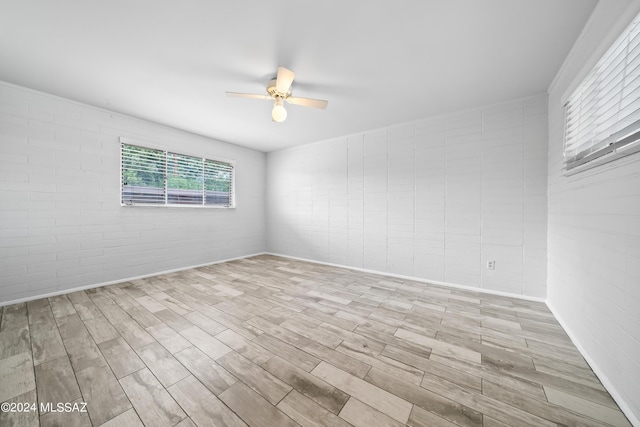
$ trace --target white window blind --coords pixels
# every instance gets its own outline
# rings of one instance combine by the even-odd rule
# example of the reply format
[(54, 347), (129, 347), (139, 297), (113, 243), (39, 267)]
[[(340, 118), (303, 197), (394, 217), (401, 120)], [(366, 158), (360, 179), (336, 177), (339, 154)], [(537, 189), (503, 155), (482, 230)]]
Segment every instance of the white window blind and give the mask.
[(566, 106), (564, 145), (565, 168), (567, 172), (572, 170), (577, 171), (608, 162), (640, 150), (640, 76), (640, 21), (638, 16), (613, 44), (567, 101)]
[(234, 165), (230, 163), (143, 147), (122, 142), (121, 149), (121, 198), (122, 205), (164, 205), (171, 206), (184, 205), (218, 207), (234, 207), (233, 193)]
[(202, 205), (204, 197), (203, 190), (203, 159), (169, 152), (167, 154), (167, 200), (168, 204), (196, 205)]
[(223, 205), (230, 203), (232, 195), (233, 175), (233, 165), (227, 163), (209, 160), (204, 159), (204, 204), (209, 205)]
[(165, 204), (165, 179), (166, 159), (164, 151), (150, 149), (126, 144), (122, 144), (122, 204)]

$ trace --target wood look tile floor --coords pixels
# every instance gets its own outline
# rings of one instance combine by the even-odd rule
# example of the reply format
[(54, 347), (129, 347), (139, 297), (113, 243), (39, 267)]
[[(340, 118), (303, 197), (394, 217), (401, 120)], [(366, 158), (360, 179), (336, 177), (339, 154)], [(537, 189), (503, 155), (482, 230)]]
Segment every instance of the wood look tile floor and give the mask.
[[(443, 287), (264, 255), (0, 308), (0, 402), (30, 405), (27, 412), (0, 412), (0, 426), (332, 426), (626, 426), (630, 424), (544, 304)], [(80, 410), (86, 402), (86, 412), (57, 411), (58, 402)]]

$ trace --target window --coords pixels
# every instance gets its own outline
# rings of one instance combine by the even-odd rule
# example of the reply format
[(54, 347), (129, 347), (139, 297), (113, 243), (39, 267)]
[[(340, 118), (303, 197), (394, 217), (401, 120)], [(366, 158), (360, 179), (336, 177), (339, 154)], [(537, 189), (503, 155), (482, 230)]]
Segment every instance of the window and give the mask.
[(233, 163), (208, 159), (143, 147), (122, 142), (121, 147), (121, 204), (126, 205), (156, 205), (179, 206), (183, 205), (217, 207), (234, 207), (233, 191), (234, 167)]
[(640, 15), (629, 26), (610, 48), (569, 98), (566, 104), (564, 146), (565, 168), (568, 174), (602, 164), (633, 153), (640, 150)]

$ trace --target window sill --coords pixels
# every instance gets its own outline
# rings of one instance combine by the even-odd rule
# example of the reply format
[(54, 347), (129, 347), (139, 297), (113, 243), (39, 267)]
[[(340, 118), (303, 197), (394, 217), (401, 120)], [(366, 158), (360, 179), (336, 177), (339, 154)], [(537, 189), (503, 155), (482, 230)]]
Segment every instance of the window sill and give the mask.
[(177, 204), (152, 204), (130, 203), (132, 204), (121, 203), (121, 207), (143, 207), (147, 208), (151, 207), (160, 208), (185, 208), (208, 209), (235, 209), (236, 207), (235, 205), (231, 206), (202, 205)]
[(628, 145), (615, 150), (615, 151), (584, 164), (563, 172), (563, 176), (568, 177), (599, 166), (640, 152), (640, 144), (636, 143), (633, 143)]

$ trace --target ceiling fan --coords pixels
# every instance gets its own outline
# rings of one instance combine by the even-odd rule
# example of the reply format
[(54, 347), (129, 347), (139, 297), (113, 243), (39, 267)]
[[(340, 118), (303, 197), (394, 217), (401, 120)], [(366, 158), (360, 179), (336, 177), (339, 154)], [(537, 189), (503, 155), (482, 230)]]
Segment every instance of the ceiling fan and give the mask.
[(287, 116), (287, 112), (284, 106), (284, 101), (291, 104), (315, 108), (324, 109), (328, 106), (328, 101), (308, 98), (296, 97), (291, 96), (291, 86), (295, 76), (294, 72), (284, 67), (278, 66), (277, 77), (269, 81), (266, 90), (268, 95), (231, 92), (226, 92), (227, 96), (270, 100), (275, 100), (272, 112), (272, 119), (276, 122), (283, 122)]

